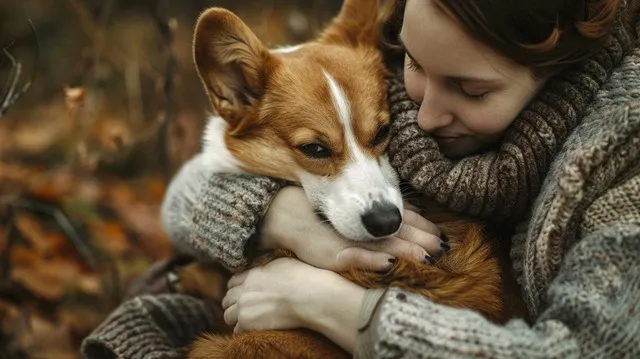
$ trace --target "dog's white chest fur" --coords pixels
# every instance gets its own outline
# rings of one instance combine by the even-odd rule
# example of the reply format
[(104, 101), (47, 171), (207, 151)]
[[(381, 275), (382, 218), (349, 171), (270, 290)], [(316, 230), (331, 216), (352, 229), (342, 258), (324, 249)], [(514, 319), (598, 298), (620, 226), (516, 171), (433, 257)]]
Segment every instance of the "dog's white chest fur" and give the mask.
[(243, 173), (239, 162), (231, 153), (226, 146), (225, 139), (225, 133), (227, 126), (227, 122), (222, 118), (213, 114), (209, 118), (204, 131), (203, 140), (203, 146), (202, 150), (207, 168), (213, 172), (220, 173)]

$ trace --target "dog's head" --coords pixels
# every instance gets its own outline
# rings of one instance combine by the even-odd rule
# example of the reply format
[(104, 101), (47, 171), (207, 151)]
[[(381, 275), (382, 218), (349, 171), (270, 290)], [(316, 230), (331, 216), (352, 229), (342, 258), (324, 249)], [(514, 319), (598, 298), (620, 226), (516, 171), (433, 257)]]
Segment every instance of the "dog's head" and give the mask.
[(378, 44), (378, 0), (346, 0), (340, 13), (317, 39), (290, 49), (270, 51), (236, 15), (224, 9), (212, 8), (203, 13), (197, 22), (194, 39), (194, 61), (215, 111), (226, 122), (224, 140), (225, 146), (241, 168), (248, 172), (286, 179), (301, 184), (313, 204), (342, 235), (353, 240), (371, 240), (395, 234), (401, 224), (403, 207), (397, 177), (385, 154), (389, 138), (390, 121), (386, 95), (385, 70)]

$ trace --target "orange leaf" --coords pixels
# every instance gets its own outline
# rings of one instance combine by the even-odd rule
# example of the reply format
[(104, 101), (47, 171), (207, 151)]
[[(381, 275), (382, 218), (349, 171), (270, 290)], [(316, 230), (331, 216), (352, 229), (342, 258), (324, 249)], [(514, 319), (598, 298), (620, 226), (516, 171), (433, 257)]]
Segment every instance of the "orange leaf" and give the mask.
[(120, 223), (113, 221), (107, 222), (96, 222), (91, 225), (91, 229), (94, 236), (100, 239), (100, 245), (115, 256), (121, 256), (127, 252), (130, 247), (130, 245), (124, 229)]
[(26, 213), (19, 213), (15, 218), (15, 223), (20, 232), (29, 242), (33, 247), (36, 253), (42, 255), (51, 254), (54, 243), (49, 241), (46, 233), (38, 221), (32, 216)]
[(14, 267), (11, 271), (11, 276), (16, 282), (20, 283), (30, 290), (33, 294), (50, 301), (56, 301), (60, 300), (68, 288), (70, 288), (79, 276), (79, 270), (78, 266), (66, 261), (54, 260), (56, 261), (38, 261), (35, 265), (27, 267)]

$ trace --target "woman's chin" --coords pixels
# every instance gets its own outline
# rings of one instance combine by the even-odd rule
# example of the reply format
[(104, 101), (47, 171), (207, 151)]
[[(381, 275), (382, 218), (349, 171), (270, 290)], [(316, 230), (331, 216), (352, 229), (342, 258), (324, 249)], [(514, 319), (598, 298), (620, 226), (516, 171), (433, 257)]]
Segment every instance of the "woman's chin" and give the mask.
[(452, 159), (458, 159), (469, 156), (479, 154), (494, 149), (495, 142), (488, 142), (480, 141), (468, 136), (461, 137), (463, 138), (452, 140), (436, 140), (439, 146), (441, 153), (446, 157)]
[(470, 146), (462, 140), (456, 141), (437, 141), (441, 152), (444, 156), (454, 159), (465, 157), (474, 153), (476, 149)]

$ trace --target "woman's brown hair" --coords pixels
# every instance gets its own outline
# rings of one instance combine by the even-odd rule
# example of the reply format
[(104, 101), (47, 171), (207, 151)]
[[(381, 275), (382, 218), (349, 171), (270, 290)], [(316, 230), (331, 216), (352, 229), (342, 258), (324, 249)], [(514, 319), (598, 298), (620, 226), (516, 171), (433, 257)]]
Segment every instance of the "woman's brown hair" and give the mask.
[[(584, 61), (603, 47), (612, 31), (620, 0), (544, 0), (534, 1), (512, 0), (431, 0), (446, 14), (462, 25), (469, 35), (506, 57), (531, 69), (535, 77), (544, 78), (567, 66)], [(405, 0), (394, 0), (386, 5), (382, 21), (383, 45), (390, 53), (388, 60), (396, 59), (400, 49), (397, 39), (402, 23)]]

